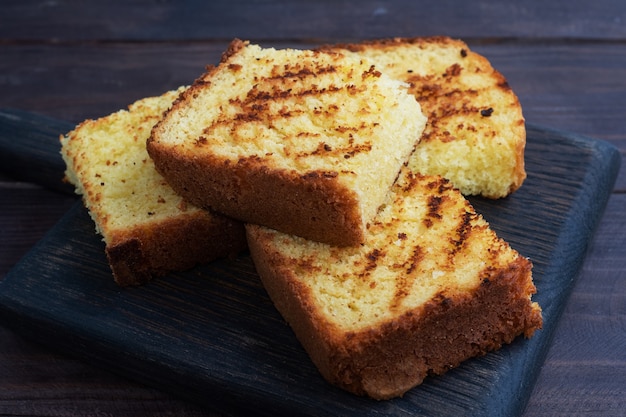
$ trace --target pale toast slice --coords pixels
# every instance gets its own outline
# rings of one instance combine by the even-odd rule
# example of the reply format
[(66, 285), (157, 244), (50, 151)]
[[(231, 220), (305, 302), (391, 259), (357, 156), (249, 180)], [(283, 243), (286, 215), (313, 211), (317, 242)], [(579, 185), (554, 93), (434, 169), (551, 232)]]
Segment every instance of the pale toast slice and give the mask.
[(382, 74), (365, 59), (339, 53), (265, 48), (235, 39), (218, 65), (199, 78), (182, 96), (155, 127), (147, 144), (148, 151), (158, 169), (176, 191), (190, 202), (243, 221), (267, 226), (311, 239), (337, 245), (361, 244), (368, 223), (384, 200), (399, 171), (419, 141), (426, 121), (415, 98), (407, 92), (407, 85)]
[(536, 290), (532, 280), (531, 261), (518, 253), (497, 235), (450, 182), (438, 176), (423, 176), (404, 169), (389, 200), (371, 223), (363, 245), (342, 248), (311, 241), (256, 225), (246, 224), (250, 252), (263, 283), (278, 310), (285, 318), (323, 376), (331, 383), (356, 394), (382, 399), (397, 397), (419, 384), (430, 374), (442, 374), (465, 360), (499, 348), (522, 334), (529, 337), (542, 325), (541, 308), (530, 299)]
[(147, 153), (145, 144), (153, 126), (185, 88), (181, 88), (156, 97), (144, 98), (132, 104), (128, 108), (95, 120), (86, 120), (69, 133), (61, 137), (62, 155), (66, 163), (66, 179), (75, 186), (105, 242), (105, 250), (116, 282), (123, 286), (140, 284), (168, 272), (187, 269), (199, 263), (205, 263), (221, 257), (235, 255), (246, 247), (245, 234), (241, 223), (193, 206), (176, 194), (157, 171)]

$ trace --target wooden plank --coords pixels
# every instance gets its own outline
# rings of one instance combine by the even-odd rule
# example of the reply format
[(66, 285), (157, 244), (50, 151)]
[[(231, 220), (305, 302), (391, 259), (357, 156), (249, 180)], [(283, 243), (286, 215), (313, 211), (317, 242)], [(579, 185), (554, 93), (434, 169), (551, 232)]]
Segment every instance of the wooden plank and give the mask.
[(18, 181), (37, 183), (49, 189), (72, 195), (74, 194), (74, 186), (64, 181), (66, 165), (60, 154), (61, 147), (59, 137), (61, 133), (66, 132), (73, 128), (73, 124), (40, 115), (33, 117), (33, 113), (16, 110), (0, 110), (0, 171)]
[(3, 416), (50, 416), (53, 409), (55, 416), (89, 417), (98, 416), (155, 416), (217, 417), (200, 406), (179, 400), (161, 391), (133, 382), (102, 369), (93, 367), (80, 360), (64, 355), (23, 339), (7, 328), (0, 325), (0, 350), (6, 360), (0, 361), (1, 388), (0, 393), (0, 411)]
[(409, 0), (381, 2), (374, 0), (365, 0), (357, 3), (346, 0), (337, 1), (327, 0), (314, 2), (268, 1), (259, 2), (236, 0), (226, 2), (206, 1), (187, 1), (174, 7), (168, 2), (149, 0), (128, 2), (121, 0), (102, 2), (42, 2), (34, 7), (33, 2), (12, 0), (3, 2), (3, 18), (0, 27), (0, 38), (25, 41), (65, 42), (103, 40), (129, 40), (134, 41), (228, 39), (239, 37), (261, 40), (297, 39), (338, 40), (400, 36), (449, 35), (457, 37), (486, 39), (499, 38), (559, 38), (626, 39), (626, 3), (609, 0), (596, 0), (592, 3), (582, 0), (503, 2), (498, 0), (417, 2)]
[[(18, 184), (6, 182), (0, 182), (0, 193), (2, 201), (0, 205), (0, 263), (0, 280), (18, 261), (62, 217), (76, 200), (76, 197), (59, 194), (31, 184)], [(10, 241), (10, 245), (5, 244)]]
[[(114, 45), (96, 48), (88, 45), (36, 45), (14, 46), (1, 45), (0, 78), (0, 107), (14, 107), (42, 113), (76, 123), (90, 117), (98, 117), (124, 107), (132, 101), (148, 95), (160, 94), (166, 90), (190, 83), (203, 72), (206, 65), (217, 63), (228, 42), (224, 42), (186, 45), (164, 44)], [(622, 149), (626, 149), (626, 126), (621, 122), (626, 103), (626, 45), (579, 45), (563, 44), (543, 46), (518, 44), (514, 45), (477, 45), (472, 48), (487, 57), (507, 78), (511, 86), (521, 99), (527, 119), (533, 122), (613, 141)], [(264, 46), (285, 47), (289, 46), (314, 47), (314, 43), (268, 43)], [(580, 86), (579, 90), (572, 90), (572, 85)]]
[[(624, 254), (626, 239), (623, 231), (626, 226), (626, 194), (612, 194), (591, 246), (575, 289), (566, 306), (561, 321), (555, 332), (555, 338), (545, 362), (526, 410), (527, 415), (623, 415), (623, 400), (626, 383), (626, 346), (623, 335), (626, 327), (626, 272)], [(563, 395), (563, 381), (567, 381), (567, 395)]]
[(207, 65), (217, 63), (229, 42), (184, 45), (168, 44), (129, 44), (97, 46), (87, 45), (22, 45), (14, 46), (0, 45), (0, 75), (0, 91), (0, 107), (10, 107), (42, 113), (54, 117), (76, 123), (88, 118), (95, 118), (108, 114), (126, 106), (136, 100), (151, 95), (159, 95), (167, 90), (189, 84), (202, 73)]

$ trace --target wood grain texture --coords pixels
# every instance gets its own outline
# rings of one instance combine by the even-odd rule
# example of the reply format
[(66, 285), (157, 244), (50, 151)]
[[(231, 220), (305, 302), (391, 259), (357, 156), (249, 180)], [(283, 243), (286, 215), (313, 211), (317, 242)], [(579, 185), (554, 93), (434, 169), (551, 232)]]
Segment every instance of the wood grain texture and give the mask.
[[(2, 166), (3, 173), (19, 181), (35, 183), (48, 189), (71, 195), (74, 195), (74, 187), (64, 181), (65, 164), (60, 153), (61, 147), (59, 139), (59, 135), (72, 129), (73, 124), (56, 119), (38, 115), (34, 117), (28, 112), (8, 109), (0, 111), (0, 166)], [(59, 132), (55, 136), (54, 132)]]
[(0, 205), (0, 240), (2, 247), (0, 259), (0, 276), (4, 276), (17, 261), (41, 239), (44, 235), (65, 213), (77, 199), (66, 195), (61, 195), (35, 185), (26, 183), (19, 183), (10, 187), (6, 186), (0, 187), (3, 201)]
[[(626, 342), (622, 336), (626, 329), (626, 271), (623, 266), (626, 237), (623, 231), (626, 226), (626, 194), (614, 194), (609, 201), (604, 215), (590, 248), (575, 291), (571, 296), (555, 333), (555, 338), (526, 409), (526, 415), (570, 416), (575, 415), (624, 415), (623, 400), (626, 387)], [(567, 381), (567, 391), (563, 393), (564, 381)]]
[(368, 0), (358, 2), (325, 0), (313, 2), (270, 1), (256, 2), (233, 0), (225, 2), (186, 1), (176, 5), (169, 2), (150, 0), (127, 2), (119, 0), (105, 2), (41, 2), (36, 8), (29, 2), (12, 0), (3, 2), (3, 13), (11, 18), (5, 20), (0, 28), (0, 37), (27, 41), (39, 40), (59, 42), (100, 40), (151, 41), (222, 39), (241, 37), (259, 40), (294, 39), (349, 40), (380, 37), (448, 34), (452, 36), (468, 38), (579, 38), (621, 39), (626, 38), (626, 13), (611, 0), (595, 0), (592, 8), (587, 1), (579, 0), (548, 2), (541, 0), (529, 0), (522, 2), (504, 2), (496, 0), (465, 2), (450, 0), (417, 3), (410, 0), (384, 2)]

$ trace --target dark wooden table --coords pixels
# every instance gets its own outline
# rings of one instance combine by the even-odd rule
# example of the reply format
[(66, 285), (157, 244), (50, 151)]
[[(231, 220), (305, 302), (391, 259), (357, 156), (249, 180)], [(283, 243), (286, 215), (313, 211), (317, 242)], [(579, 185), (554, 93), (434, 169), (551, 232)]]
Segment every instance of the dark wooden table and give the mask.
[[(108, 114), (140, 98), (190, 83), (209, 64), (216, 63), (228, 42), (235, 36), (269, 46), (303, 48), (330, 42), (397, 36), (448, 35), (466, 40), (474, 50), (483, 54), (505, 75), (520, 98), (527, 121), (608, 141), (626, 153), (626, 2), (619, 0), (574, 0), (506, 2), (495, 0), (420, 2), (408, 1), (337, 1), (299, 2), (275, 1), (181, 2), (147, 0), (94, 2), (8, 0), (0, 7), (0, 107), (20, 108), (75, 123)], [(626, 171), (622, 168), (602, 219), (556, 331), (554, 339), (527, 406), (524, 416), (626, 415)], [(0, 326), (0, 415), (111, 416), (215, 415), (209, 411), (25, 340), (6, 327)], [(6, 175), (0, 166), (0, 279), (74, 203), (75, 198)]]

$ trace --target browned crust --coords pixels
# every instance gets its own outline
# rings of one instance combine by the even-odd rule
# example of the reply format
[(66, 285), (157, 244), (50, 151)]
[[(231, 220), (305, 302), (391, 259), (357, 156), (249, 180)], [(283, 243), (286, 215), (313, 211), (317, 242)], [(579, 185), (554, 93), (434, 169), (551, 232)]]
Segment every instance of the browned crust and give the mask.
[(411, 311), (381, 326), (356, 333), (344, 334), (320, 315), (307, 289), (300, 285), (290, 269), (277, 267), (282, 260), (272, 258), (265, 245), (262, 232), (257, 226), (247, 225), (249, 247), (258, 272), (268, 293), (277, 308), (285, 318), (321, 373), (329, 382), (356, 394), (383, 400), (403, 395), (408, 390), (419, 384), (430, 374), (441, 374), (470, 358), (495, 350), (522, 334), (529, 337), (542, 326), (541, 310), (529, 300), (529, 296), (536, 291), (531, 278), (531, 262), (521, 256), (506, 269), (488, 269), (483, 272), (481, 285), (473, 291), (457, 295), (440, 293), (420, 310)]
[(221, 62), (227, 62), (229, 58), (237, 53), (237, 52), (246, 47), (249, 43), (248, 41), (244, 41), (238, 38), (234, 38), (229, 44), (227, 48), (223, 53), (221, 57)]
[(132, 286), (141, 284), (172, 271), (180, 271), (221, 258), (235, 256), (247, 247), (244, 228), (242, 223), (220, 216), (215, 216), (207, 212), (196, 212), (189, 215), (183, 215), (151, 225), (143, 225), (113, 237), (111, 242), (105, 249), (116, 283), (122, 286)]
[(383, 47), (397, 45), (404, 45), (408, 44), (413, 45), (429, 45), (433, 44), (448, 45), (466, 45), (462, 41), (445, 36), (427, 36), (423, 37), (396, 37), (377, 39), (366, 40), (356, 43), (343, 43), (323, 45), (315, 49), (324, 50), (335, 50), (339, 48), (350, 50), (356, 52), (367, 48), (376, 47)]
[[(339, 183), (336, 172), (313, 172), (300, 176), (288, 171), (271, 170), (255, 158), (242, 158), (236, 164), (211, 156), (200, 158), (178, 158), (169, 152), (162, 152), (157, 142), (148, 140), (148, 151), (160, 173), (165, 177), (172, 188), (189, 202), (199, 207), (209, 208), (215, 211), (249, 223), (262, 224), (289, 234), (296, 234), (311, 240), (342, 246), (358, 244), (363, 241), (363, 227), (356, 194)], [(192, 184), (185, 180), (190, 177), (197, 178)], [(181, 177), (180, 172), (186, 173)]]

